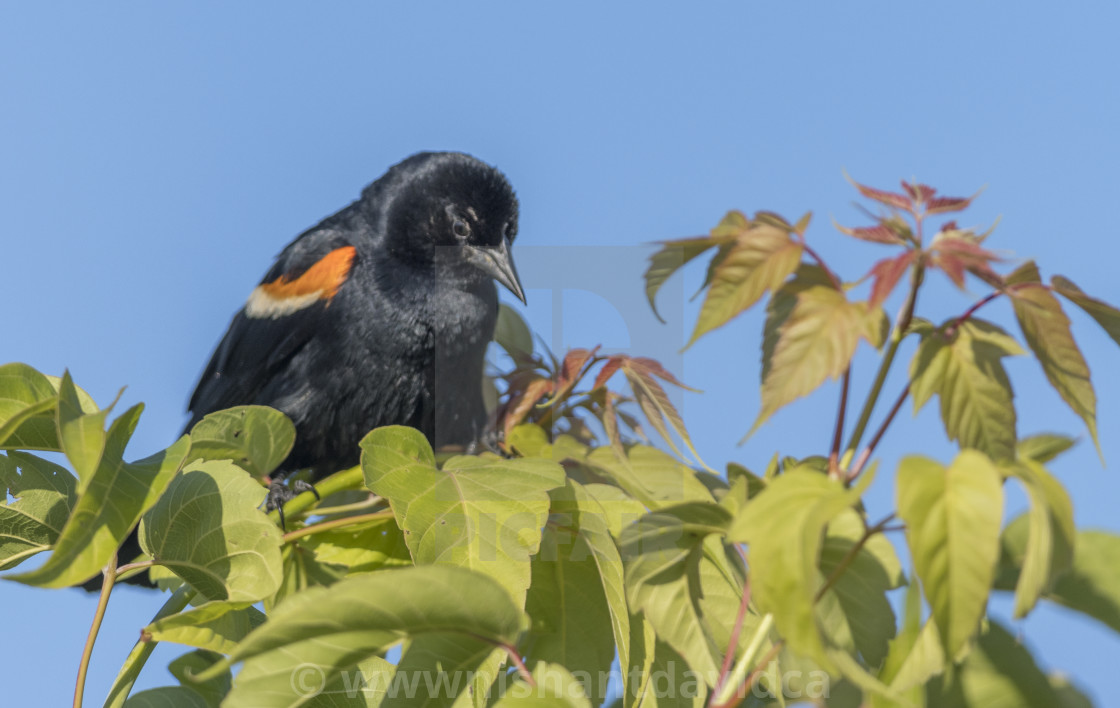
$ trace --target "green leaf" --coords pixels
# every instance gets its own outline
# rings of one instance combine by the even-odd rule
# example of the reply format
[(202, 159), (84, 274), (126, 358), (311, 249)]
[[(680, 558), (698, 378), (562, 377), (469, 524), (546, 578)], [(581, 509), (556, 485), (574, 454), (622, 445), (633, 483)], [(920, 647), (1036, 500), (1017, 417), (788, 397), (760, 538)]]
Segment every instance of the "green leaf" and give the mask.
[[(922, 625), (922, 613), (921, 590), (918, 582), (915, 578), (907, 588), (903, 621), (898, 633), (891, 643), (878, 677), (904, 698), (915, 704), (919, 703), (920, 692), (927, 681), (944, 670), (945, 662), (939, 640), (936, 626), (931, 620)], [(896, 705), (873, 696), (872, 705), (877, 708)]]
[(229, 460), (255, 477), (265, 477), (279, 466), (289, 454), (294, 444), (296, 428), (289, 418), (278, 410), (263, 406), (238, 406), (208, 414), (190, 430), (191, 448), (188, 462), (199, 460)]
[[(396, 675), (396, 666), (376, 655), (357, 663), (355, 670), (343, 672), (324, 684), (322, 692), (310, 698), (302, 705), (308, 708), (378, 708), (386, 702), (391, 688), (399, 694), (408, 690), (408, 681)], [(304, 678), (310, 682), (303, 685), (315, 688), (317, 676), (313, 674)]]
[(247, 602), (212, 601), (186, 611), (155, 620), (141, 632), (146, 641), (167, 641), (224, 654), (230, 653), (250, 632), (265, 622), (266, 616)]
[(1079, 532), (1076, 538), (1076, 550), (1071, 569), (1057, 578), (1052, 589), (1043, 596), (1048, 599), (1093, 618), (1120, 634), (1120, 536), (1112, 533), (1091, 530)]
[(281, 580), (280, 531), (259, 508), (267, 491), (239, 467), (226, 460), (197, 460), (188, 464), (142, 521), (139, 534), (141, 547), (156, 560), (187, 582), (209, 599), (256, 602), (277, 591)]
[(857, 502), (863, 490), (873, 477), (873, 470), (862, 476), (858, 485), (850, 490), (820, 474), (800, 465), (777, 477), (736, 516), (727, 534), (731, 541), (749, 543), (748, 561), (751, 571), (753, 599), (760, 612), (772, 613), (779, 631), (792, 651), (812, 659), (827, 669), (834, 670), (834, 664), (827, 654), (814, 611), (815, 597), (821, 586), (822, 580), (818, 566), (825, 526), (833, 519)]
[(702, 708), (706, 694), (703, 681), (699, 680), (696, 674), (688, 670), (689, 664), (666, 643), (659, 640), (651, 625), (635, 615), (631, 622), (631, 663), (627, 671), (632, 677), (628, 691), (623, 696), (623, 705), (628, 708)]
[(704, 553), (701, 545), (706, 535), (724, 533), (732, 517), (726, 510), (711, 502), (697, 502), (666, 508), (643, 517), (623, 531), (619, 549), (626, 564), (626, 584), (630, 606), (641, 612), (660, 638), (672, 646), (705, 681), (712, 682), (719, 673), (721, 654), (701, 622), (699, 565)]
[(1026, 437), (1019, 441), (1017, 448), (1017, 456), (1021, 459), (1028, 459), (1040, 463), (1045, 463), (1050, 461), (1073, 446), (1077, 441), (1073, 438), (1060, 434), (1046, 433)]
[[(613, 640), (609, 650), (611, 654), (617, 649), (620, 665), (629, 665), (630, 617), (626, 594), (623, 561), (612, 537), (610, 519), (619, 515), (609, 509), (611, 500), (592, 495), (597, 490), (601, 495), (604, 489), (618, 489), (601, 485), (582, 486), (569, 479), (566, 486), (552, 491), (552, 523), (574, 530), (570, 559), (573, 563), (586, 563), (594, 566), (596, 584), (601, 588)], [(574, 620), (589, 624), (578, 608), (573, 617), (565, 616), (564, 621)], [(629, 677), (623, 674), (622, 680), (624, 692), (629, 687)], [(535, 580), (530, 589), (531, 596), (536, 586)], [(539, 562), (544, 551), (533, 562)], [(589, 692), (598, 695), (598, 689)], [(530, 609), (530, 616), (537, 617)], [(591, 592), (589, 587), (582, 592)]]
[(1039, 669), (1029, 651), (1023, 646), (1003, 627), (993, 622), (960, 668), (953, 681), (936, 679), (927, 684), (927, 705), (948, 708), (971, 708), (977, 706), (988, 708), (1053, 708), (1060, 703), (1048, 679)]
[(46, 376), (29, 366), (19, 363), (10, 363), (0, 366), (0, 447), (7, 449), (58, 449), (57, 435), (53, 413), (57, 404), (57, 391)]
[(193, 676), (207, 669), (223, 658), (216, 653), (204, 650), (196, 650), (181, 655), (170, 662), (167, 669), (184, 687), (189, 688), (201, 695), (209, 708), (218, 708), (221, 701), (229, 691), (232, 683), (232, 675), (227, 671), (207, 682), (195, 682)]
[(845, 634), (851, 637), (854, 645), (869, 666), (879, 666), (887, 654), (888, 643), (895, 635), (895, 617), (885, 592), (903, 585), (904, 579), (899, 561), (889, 540), (882, 534), (873, 535), (856, 550), (864, 535), (864, 522), (855, 510), (846, 509), (829, 523), (820, 555), (820, 570), (825, 578), (832, 577), (854, 550), (854, 555), (826, 595), (834, 595), (839, 606)]
[(935, 394), (940, 396), (941, 414), (948, 436), (963, 448), (976, 448), (996, 460), (1013, 459), (1016, 445), (1016, 419), (1011, 385), (1001, 361), (1001, 357), (1023, 354), (1017, 343), (995, 324), (973, 319), (960, 324), (951, 340), (942, 335), (944, 328), (923, 338), (911, 364), (910, 375), (915, 414)]
[(647, 299), (654, 314), (660, 321), (665, 322), (656, 309), (656, 296), (661, 287), (670, 276), (687, 263), (711, 248), (720, 244), (724, 239), (705, 237), (683, 239), (663, 242), (660, 250), (651, 256), (649, 265), (645, 274)]
[[(545, 528), (540, 551), (532, 561), (532, 582), (526, 599), (526, 609), (532, 620), (531, 631), (524, 651), (527, 661), (553, 662), (595, 678), (609, 672), (615, 653), (615, 644), (612, 632), (612, 614), (605, 595), (599, 569), (592, 552), (583, 538), (560, 520), (559, 526), (550, 525)], [(606, 686), (594, 681), (592, 697), (597, 706), (604, 700)], [(621, 573), (621, 561), (618, 568), (610, 570)]]
[(31, 572), (8, 577), (19, 582), (46, 587), (63, 587), (85, 581), (100, 571), (119, 547), (144, 512), (154, 505), (179, 469), (189, 447), (189, 441), (185, 436), (165, 450), (142, 460), (130, 463), (123, 462), (124, 450), (138, 420), (143, 405), (136, 405), (111, 423), (104, 452), (85, 493), (80, 495), (55, 545), (51, 556), (43, 566)]
[(105, 420), (113, 406), (96, 412), (87, 413), (83, 411), (77, 390), (67, 370), (61, 379), (58, 396), (57, 417), (58, 437), (63, 450), (78, 476), (79, 482), (78, 492), (83, 493), (99, 464), (106, 444)]
[[(488, 576), (461, 568), (426, 566), (352, 576), (328, 588), (311, 588), (292, 597), (275, 609), (269, 620), (240, 643), (227, 659), (199, 677), (204, 680), (236, 662), (245, 661), (223, 706), (260, 708), (300, 705), (305, 698), (302, 684), (295, 680), (294, 671), (313, 672), (325, 683), (362, 660), (383, 651), (406, 638), (416, 638), (432, 634), (451, 635), (498, 645), (513, 645), (522, 627), (522, 614), (503, 586)], [(468, 591), (470, 602), (448, 602), (448, 598), (462, 597)]]
[(564, 485), (565, 477), (562, 467), (552, 461), (540, 459), (501, 459), (460, 456), (449, 459), (440, 470), (434, 466), (434, 454), (421, 432), (400, 425), (374, 430), (362, 440), (362, 464), (368, 489), (389, 500), (413, 558), (418, 565), (437, 563), (467, 567), (495, 577), (521, 605), (531, 580), (530, 557), (537, 552), (549, 508), (549, 490)]
[(612, 450), (602, 447), (594, 449), (587, 459), (588, 463), (614, 481), (632, 497), (652, 509), (659, 509), (689, 501), (713, 501), (712, 494), (704, 484), (697, 479), (695, 471), (662, 451), (649, 446), (635, 445), (628, 448), (626, 461), (619, 460)]
[(282, 577), (276, 592), (264, 601), (265, 610), (270, 613), (274, 607), (290, 596), (311, 587), (332, 585), (342, 579), (346, 574), (346, 568), (320, 562), (313, 551), (297, 541), (298, 542), (284, 544), (281, 549)]
[(313, 552), (316, 562), (346, 567), (351, 572), (365, 572), (387, 567), (412, 565), (412, 561), (402, 532), (393, 518), (383, 518), (317, 533), (299, 540), (298, 545)]
[(524, 320), (515, 310), (505, 304), (500, 304), (497, 322), (493, 339), (516, 361), (531, 359), (534, 347), (532, 334)]
[(964, 449), (947, 469), (927, 458), (907, 457), (900, 463), (898, 475), (898, 514), (907, 524), (907, 537), (917, 573), (936, 622), (946, 657), (952, 658), (976, 633), (994, 577), (999, 551), (999, 535), (1003, 503), (1002, 476), (989, 459), (979, 452)]
[(1041, 365), (1050, 383), (1070, 407), (1085, 423), (1100, 453), (1096, 424), (1096, 398), (1090, 379), (1089, 369), (1070, 331), (1070, 323), (1057, 298), (1042, 286), (1028, 285), (1010, 291), (1013, 306), (1025, 339)]
[(1120, 310), (1098, 299), (1092, 297), (1083, 292), (1078, 286), (1068, 279), (1060, 275), (1056, 275), (1051, 278), (1051, 283), (1055, 291), (1068, 299), (1092, 317), (1119, 346), (1120, 344)]
[(1025, 515), (1026, 531), (1013, 532), (1014, 521), (1005, 532), (1005, 546), (1008, 537), (1025, 536), (1021, 543), (1011, 542), (1022, 549), (1021, 570), (1016, 588), (1014, 617), (1018, 619), (1027, 615), (1034, 607), (1043, 591), (1051, 586), (1054, 580), (1070, 568), (1074, 554), (1075, 530), (1072, 503), (1064, 487), (1037, 462), (1026, 460), (1011, 467), (1011, 473), (1023, 483), (1030, 499), (1030, 511)]
[(687, 347), (691, 346), (700, 336), (725, 324), (737, 315), (752, 306), (768, 291), (776, 291), (797, 268), (801, 260), (802, 244), (790, 237), (788, 231), (770, 225), (762, 224), (743, 230), (712, 271), (709, 289)]
[(774, 412), (791, 402), (812, 392), (827, 379), (839, 377), (848, 367), (861, 337), (876, 347), (882, 346), (886, 329), (886, 318), (881, 308), (868, 308), (867, 303), (851, 302), (816, 268), (803, 266), (796, 277), (775, 293), (768, 307), (764, 330), (761, 405), (757, 418), (745, 437), (750, 437)]
[(205, 698), (195, 690), (182, 686), (170, 686), (145, 690), (130, 697), (124, 704), (125, 708), (165, 708), (170, 705), (179, 708), (208, 708), (208, 704)]
[[(536, 684), (535, 688), (522, 681), (515, 682), (503, 696), (494, 704), (494, 708), (591, 708), (592, 702), (588, 700), (584, 685), (575, 679), (568, 669), (561, 665), (542, 662), (535, 664), (531, 673)], [(597, 700), (593, 705), (599, 705)]]
[[(461, 696), (463, 708), (471, 704), (484, 708), (487, 695), (505, 657), (505, 652), (494, 648), (493, 644), (481, 638), (464, 634), (427, 633), (417, 637), (409, 643), (396, 667), (394, 678), (398, 681), (410, 681), (421, 690), (388, 695), (383, 708), (450, 708)], [(468, 691), (475, 692), (475, 696), (468, 695)]]
[[(122, 708), (142, 669), (159, 642), (145, 641), (141, 638), (133, 647), (123, 663), (104, 703), (105, 708)], [(194, 593), (188, 588), (184, 587), (175, 591), (167, 600), (154, 617), (153, 621), (170, 616), (184, 609)], [(211, 678), (218, 678), (222, 672), (215, 669)]]
[(12, 451), (0, 456), (0, 483), (15, 501), (0, 505), (0, 569), (8, 569), (37, 553), (48, 549), (56, 543), (77, 500), (76, 480), (69, 471), (55, 464), (29, 454)]

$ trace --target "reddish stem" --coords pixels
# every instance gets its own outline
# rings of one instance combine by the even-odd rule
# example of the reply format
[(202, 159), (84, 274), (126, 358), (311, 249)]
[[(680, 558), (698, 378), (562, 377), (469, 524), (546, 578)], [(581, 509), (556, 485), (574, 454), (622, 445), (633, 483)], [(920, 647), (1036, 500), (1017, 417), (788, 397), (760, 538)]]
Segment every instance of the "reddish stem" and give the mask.
[[(719, 695), (728, 677), (736, 652), (743, 624), (751, 596), (751, 587), (749, 574), (745, 580), (740, 604), (720, 673), (716, 686), (712, 694), (712, 701)], [(739, 552), (743, 555), (742, 549), (738, 548)]]
[(840, 477), (839, 460), (839, 454), (842, 443), (842, 439), (849, 393), (850, 379), (850, 366), (845, 369), (842, 382), (842, 388), (832, 444), (829, 457), (829, 477), (836, 479)]

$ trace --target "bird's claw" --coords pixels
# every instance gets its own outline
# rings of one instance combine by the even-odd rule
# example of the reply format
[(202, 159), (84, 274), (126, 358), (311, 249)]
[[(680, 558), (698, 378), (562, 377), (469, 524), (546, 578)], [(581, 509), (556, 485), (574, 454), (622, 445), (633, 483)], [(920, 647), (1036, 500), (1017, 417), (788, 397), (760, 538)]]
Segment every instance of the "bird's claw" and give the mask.
[(313, 485), (303, 480), (293, 480), (290, 485), (280, 481), (275, 481), (270, 484), (266, 501), (266, 511), (276, 510), (278, 512), (281, 529), (286, 531), (286, 521), (283, 508), (286, 503), (300, 494), (309, 491), (313, 493), (317, 500), (321, 500), (319, 493)]

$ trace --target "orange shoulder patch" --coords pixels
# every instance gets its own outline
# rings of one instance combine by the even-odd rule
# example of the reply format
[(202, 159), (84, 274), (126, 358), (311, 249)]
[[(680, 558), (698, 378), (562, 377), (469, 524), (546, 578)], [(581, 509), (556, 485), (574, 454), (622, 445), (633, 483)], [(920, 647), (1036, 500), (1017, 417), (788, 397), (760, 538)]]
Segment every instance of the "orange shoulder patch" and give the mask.
[(278, 299), (316, 294), (319, 299), (331, 299), (347, 278), (356, 252), (354, 247), (347, 246), (333, 250), (313, 265), (298, 277), (294, 279), (283, 276), (259, 287), (271, 298)]
[(296, 278), (285, 276), (258, 286), (250, 295), (245, 307), (246, 315), (253, 318), (277, 318), (289, 315), (323, 300), (331, 300), (346, 280), (356, 254), (355, 247), (348, 246), (333, 250)]

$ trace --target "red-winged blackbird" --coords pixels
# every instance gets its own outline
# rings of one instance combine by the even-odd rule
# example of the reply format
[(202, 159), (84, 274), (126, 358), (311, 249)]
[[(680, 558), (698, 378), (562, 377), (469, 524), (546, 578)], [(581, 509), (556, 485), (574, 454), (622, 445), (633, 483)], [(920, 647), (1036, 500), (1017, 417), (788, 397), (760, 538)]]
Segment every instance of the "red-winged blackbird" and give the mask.
[[(496, 169), (465, 153), (418, 153), (399, 163), (363, 190), (361, 198), (297, 237), (286, 248), (234, 318), (206, 368), (189, 402), (190, 427), (208, 413), (246, 403), (275, 407), (292, 418), (297, 432), (295, 446), (277, 475), (310, 468), (315, 479), (358, 463), (360, 439), (374, 427), (393, 424), (416, 426), (436, 446), (474, 444), (486, 431), (487, 415), (482, 396), (483, 359), (494, 332), (498, 308), (495, 280), (524, 302), (524, 294), (509, 252), (517, 231), (518, 202), (508, 180)], [(122, 559), (140, 551), (134, 533), (120, 550)], [(101, 580), (95, 577), (86, 589), (98, 589)], [(146, 574), (134, 579), (145, 585)]]
[(232, 322), (212, 357), (190, 401), (191, 426), (208, 413), (244, 403), (276, 407), (293, 419), (297, 432), (296, 445), (281, 471), (311, 468), (316, 478), (358, 463), (360, 439), (374, 427), (398, 423), (419, 428), (435, 446), (473, 444), (483, 433), (487, 418), (482, 396), (483, 361), (498, 317), (495, 279), (524, 302), (524, 294), (509, 252), (517, 230), (518, 202), (506, 178), (497, 169), (462, 153), (420, 153), (400, 162), (364, 190), (360, 199), (304, 233), (287, 246)]

